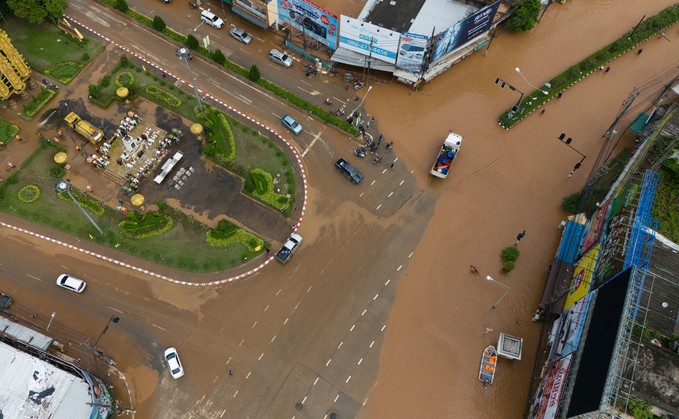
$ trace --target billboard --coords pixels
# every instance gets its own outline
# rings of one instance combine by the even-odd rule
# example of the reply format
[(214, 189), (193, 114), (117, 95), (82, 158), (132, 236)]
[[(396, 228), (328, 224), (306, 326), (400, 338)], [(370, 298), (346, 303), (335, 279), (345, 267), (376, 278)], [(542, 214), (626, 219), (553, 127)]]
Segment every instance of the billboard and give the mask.
[(583, 246), (583, 251), (586, 251), (593, 244), (598, 240), (601, 229), (608, 213), (608, 207), (610, 199), (602, 204), (596, 212), (592, 220), (591, 220), (589, 228), (586, 234), (585, 240)]
[(339, 45), (349, 50), (365, 55), (369, 55), (371, 50), (371, 40), (372, 42), (372, 56), (388, 63), (395, 64), (400, 40), (400, 34), (396, 32), (365, 22), (341, 15), (340, 24)]
[(433, 60), (436, 60), (450, 52), (468, 43), (480, 35), (488, 31), (492, 25), (496, 13), (501, 1), (497, 2), (478, 11), (472, 15), (459, 22), (452, 27), (436, 36), (436, 43)]
[(593, 276), (600, 248), (600, 243), (587, 253), (579, 262), (574, 271), (573, 278), (566, 301), (563, 309), (566, 310), (570, 307), (577, 301), (584, 297), (590, 291)]
[(540, 386), (534, 399), (528, 417), (530, 419), (552, 419), (556, 417), (564, 387), (564, 384), (570, 368), (572, 355), (569, 355), (554, 363), (547, 366), (545, 370)]
[(589, 307), (592, 294), (586, 294), (585, 296), (573, 304), (569, 309), (565, 310), (559, 319), (558, 326), (553, 334), (554, 338), (549, 357), (548, 363), (552, 363), (574, 352), (578, 347)]
[(337, 48), (337, 32), (338, 20), (337, 16), (314, 4), (306, 0), (280, 0), (278, 3), (278, 15), (279, 21), (286, 22), (301, 32), (304, 26), (307, 35), (334, 50)]
[(423, 61), (428, 42), (428, 38), (427, 36), (410, 33), (402, 33), (400, 37), (400, 41), (397, 60), (396, 67), (400, 69), (416, 73), (421, 71)]

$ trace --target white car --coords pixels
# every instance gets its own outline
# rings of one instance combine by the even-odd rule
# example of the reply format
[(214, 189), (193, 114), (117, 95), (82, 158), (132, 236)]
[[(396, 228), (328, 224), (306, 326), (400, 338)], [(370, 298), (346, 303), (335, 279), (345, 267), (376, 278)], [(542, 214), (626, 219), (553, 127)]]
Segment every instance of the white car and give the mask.
[(204, 10), (201, 14), (201, 20), (206, 23), (218, 29), (223, 28), (224, 24), (223, 20), (208, 10)]
[(171, 347), (166, 350), (164, 354), (164, 357), (170, 371), (171, 376), (176, 379), (184, 375), (184, 371), (178, 356), (178, 354), (175, 348)]
[(77, 293), (82, 293), (86, 286), (86, 283), (82, 280), (78, 279), (67, 274), (61, 274), (58, 278), (56, 282), (57, 285), (70, 291)]

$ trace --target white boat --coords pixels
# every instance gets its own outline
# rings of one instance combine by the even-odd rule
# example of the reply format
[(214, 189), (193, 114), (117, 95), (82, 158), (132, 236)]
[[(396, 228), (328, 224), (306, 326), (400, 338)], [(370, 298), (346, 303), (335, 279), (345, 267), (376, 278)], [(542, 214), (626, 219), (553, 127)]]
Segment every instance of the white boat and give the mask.
[(479, 376), (479, 380), (484, 382), (484, 388), (486, 388), (488, 384), (492, 384), (497, 364), (497, 351), (493, 345), (487, 347), (484, 351), (480, 368)]

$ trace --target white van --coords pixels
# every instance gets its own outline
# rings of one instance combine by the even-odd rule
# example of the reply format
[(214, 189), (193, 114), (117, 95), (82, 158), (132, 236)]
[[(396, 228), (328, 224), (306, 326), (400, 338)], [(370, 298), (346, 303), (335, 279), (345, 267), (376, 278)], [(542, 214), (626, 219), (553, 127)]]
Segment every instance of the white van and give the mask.
[(279, 64), (285, 67), (291, 67), (293, 60), (287, 55), (282, 52), (275, 49), (272, 49), (270, 52), (269, 57), (271, 61)]

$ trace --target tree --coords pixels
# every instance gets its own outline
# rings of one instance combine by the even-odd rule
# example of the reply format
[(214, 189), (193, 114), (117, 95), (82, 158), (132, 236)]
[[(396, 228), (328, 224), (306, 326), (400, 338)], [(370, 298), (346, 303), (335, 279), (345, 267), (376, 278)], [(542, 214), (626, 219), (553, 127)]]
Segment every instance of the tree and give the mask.
[(126, 1), (124, 0), (116, 0), (116, 3), (115, 8), (124, 13), (126, 13), (129, 8), (129, 7)]
[(7, 0), (6, 4), (16, 17), (25, 18), (31, 23), (36, 24), (41, 24), (47, 16), (55, 20), (63, 15), (62, 10), (69, 6), (66, 0)]
[(212, 57), (212, 58), (217, 64), (222, 65), (225, 63), (226, 59), (220, 49), (217, 49), (213, 52)]
[(507, 21), (507, 27), (510, 29), (515, 29), (516, 32), (520, 32), (532, 29), (537, 21), (541, 6), (540, 0), (525, 0), (523, 5), (518, 8)]
[(188, 35), (187, 36), (187, 47), (192, 50), (196, 50), (200, 47), (200, 43), (196, 37), (191, 34), (190, 34)]
[(69, 6), (66, 0), (42, 0), (44, 7), (47, 12), (48, 16), (53, 19), (59, 19), (63, 14), (63, 10)]
[(577, 212), (578, 203), (580, 196), (581, 192), (579, 191), (568, 196), (563, 198), (562, 203), (562, 210), (573, 213)]
[(257, 66), (253, 64), (248, 73), (247, 78), (253, 82), (257, 82), (260, 78), (260, 73)]
[(152, 27), (157, 30), (162, 32), (166, 27), (166, 23), (164, 22), (162, 18), (156, 15), (153, 20)]
[(100, 92), (99, 86), (94, 84), (90, 84), (88, 87), (89, 93), (89, 95), (93, 97), (93, 98), (97, 98), (99, 96)]

